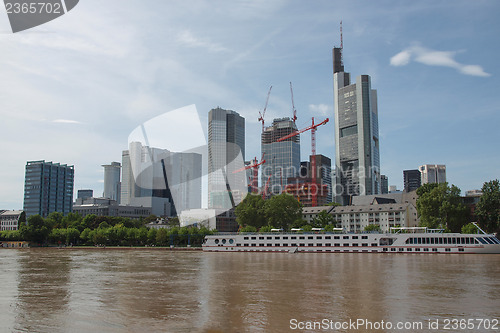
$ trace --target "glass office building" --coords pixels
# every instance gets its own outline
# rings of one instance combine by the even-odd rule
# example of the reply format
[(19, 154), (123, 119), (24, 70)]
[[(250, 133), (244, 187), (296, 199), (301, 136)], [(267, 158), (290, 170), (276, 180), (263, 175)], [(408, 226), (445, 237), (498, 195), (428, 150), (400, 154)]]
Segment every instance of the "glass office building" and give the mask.
[(24, 210), (26, 213), (26, 217), (39, 214), (43, 217), (47, 217), (51, 212), (59, 212), (65, 215), (72, 211), (74, 180), (74, 166), (50, 162), (43, 161), (27, 161), (26, 168), (24, 194)]
[(371, 78), (367, 75), (361, 75), (357, 77), (355, 83), (351, 83), (350, 74), (345, 72), (342, 63), (339, 59), (342, 49), (334, 48), (333, 56), (334, 74), (335, 136), (336, 160), (336, 181), (335, 192), (336, 202), (346, 205), (350, 203), (352, 196), (381, 194), (381, 186), (378, 119), (377, 100), (377, 91), (371, 89)]

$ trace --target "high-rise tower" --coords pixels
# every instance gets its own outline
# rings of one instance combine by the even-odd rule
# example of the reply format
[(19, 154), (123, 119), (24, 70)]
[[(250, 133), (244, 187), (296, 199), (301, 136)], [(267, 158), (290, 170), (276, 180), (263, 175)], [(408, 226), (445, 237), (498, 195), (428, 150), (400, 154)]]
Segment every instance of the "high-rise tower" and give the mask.
[(245, 157), (245, 119), (236, 112), (231, 110), (225, 110), (218, 107), (209, 111), (208, 134), (208, 208), (229, 209), (235, 204), (235, 196), (241, 197), (242, 193), (236, 193), (235, 189), (231, 188), (230, 184), (235, 184), (237, 178), (245, 179), (244, 173), (240, 175), (233, 173), (239, 166), (235, 168), (232, 163), (241, 153), (242, 161)]
[(376, 90), (371, 89), (371, 80), (369, 75), (358, 75), (355, 83), (351, 83), (350, 73), (344, 72), (344, 66), (342, 62), (342, 48), (333, 48), (333, 71), (335, 115), (336, 185), (334, 189), (337, 202), (348, 205), (352, 196), (377, 194), (381, 193), (380, 178), (379, 136), (378, 125), (377, 96)]
[(121, 164), (118, 162), (112, 162), (108, 165), (102, 165), (104, 168), (104, 186), (103, 197), (114, 200), (120, 203), (120, 178)]
[(43, 161), (27, 161), (26, 168), (24, 194), (24, 209), (27, 217), (38, 214), (46, 218), (51, 212), (59, 212), (65, 215), (72, 211), (73, 192), (74, 182), (74, 167), (63, 164)]
[(269, 191), (273, 194), (280, 194), (285, 188), (288, 183), (288, 178), (299, 176), (300, 166), (300, 135), (293, 136), (281, 142), (277, 142), (277, 140), (297, 130), (295, 123), (289, 117), (284, 118), (274, 119), (272, 125), (266, 128), (262, 134), (261, 141), (261, 151), (265, 154), (266, 162), (262, 167), (261, 184), (265, 187), (269, 179)]

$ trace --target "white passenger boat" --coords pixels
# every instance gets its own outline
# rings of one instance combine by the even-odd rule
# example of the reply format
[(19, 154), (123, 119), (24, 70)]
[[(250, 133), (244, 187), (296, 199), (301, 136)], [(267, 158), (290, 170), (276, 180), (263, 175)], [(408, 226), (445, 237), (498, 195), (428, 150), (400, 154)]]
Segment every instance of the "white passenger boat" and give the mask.
[(493, 234), (470, 234), (444, 233), (439, 230), (433, 230), (421, 227), (407, 228), (391, 228), (391, 233), (342, 233), (317, 231), (313, 232), (282, 232), (260, 233), (243, 233), (235, 234), (223, 233), (206, 236), (203, 245), (203, 251), (222, 252), (279, 252), (300, 253), (304, 252), (335, 253), (437, 253), (449, 254), (453, 253), (500, 254), (500, 242)]

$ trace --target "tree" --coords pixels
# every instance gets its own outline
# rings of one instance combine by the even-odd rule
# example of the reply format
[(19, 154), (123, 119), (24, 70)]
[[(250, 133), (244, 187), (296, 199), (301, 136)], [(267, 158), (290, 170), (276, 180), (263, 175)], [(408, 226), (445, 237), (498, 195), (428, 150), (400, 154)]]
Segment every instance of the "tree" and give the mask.
[(324, 228), (328, 225), (332, 223), (334, 221), (334, 217), (325, 210), (323, 210), (314, 217), (312, 221), (312, 225), (315, 227)]
[(429, 228), (435, 228), (444, 227), (453, 232), (460, 232), (462, 226), (467, 223), (467, 208), (462, 202), (460, 195), (460, 189), (454, 185), (448, 186), (447, 182), (439, 184), (425, 184), (418, 189), (416, 193), (421, 193), (417, 200), (417, 208), (420, 218), (420, 225)]
[(461, 232), (463, 234), (476, 234), (478, 233), (478, 229), (474, 224), (470, 223), (468, 223), (462, 227)]
[(239, 225), (243, 227), (246, 226), (252, 226), (258, 228), (265, 226), (267, 224), (265, 218), (263, 209), (264, 205), (264, 201), (260, 195), (248, 194), (244, 199), (235, 209), (236, 220)]
[(500, 184), (499, 180), (493, 180), (484, 183), (482, 189), (482, 194), (478, 203), (476, 207), (475, 213), (479, 220), (479, 225), (483, 228), (488, 232), (500, 232)]
[(379, 225), (373, 224), (369, 224), (371, 225), (367, 225), (364, 229), (364, 231), (369, 232), (376, 231), (380, 232), (381, 230)]
[(21, 226), (20, 231), (22, 238), (28, 241), (33, 243), (42, 244), (46, 242), (51, 231), (51, 229), (46, 224), (44, 219), (39, 215), (33, 215), (28, 218), (28, 222), (26, 226)]
[(282, 194), (274, 196), (267, 200), (264, 205), (263, 209), (269, 225), (272, 225), (285, 230), (288, 230), (289, 228), (296, 220), (301, 219), (302, 215), (302, 207), (298, 200), (291, 195), (286, 193), (282, 193)]

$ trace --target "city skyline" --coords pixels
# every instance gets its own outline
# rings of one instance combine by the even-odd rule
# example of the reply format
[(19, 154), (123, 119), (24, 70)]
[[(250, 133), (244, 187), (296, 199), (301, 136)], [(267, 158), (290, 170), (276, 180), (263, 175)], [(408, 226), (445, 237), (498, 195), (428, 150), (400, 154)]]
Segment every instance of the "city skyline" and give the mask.
[[(132, 129), (148, 119), (185, 105), (196, 104), (201, 119), (207, 124), (208, 111), (216, 106), (237, 111), (246, 119), (246, 158), (261, 157), (260, 145), (249, 139), (260, 137), (261, 125), (257, 119), (264, 106), (268, 86), (273, 86), (265, 119), (267, 127), (274, 118), (292, 117), (289, 82), (293, 84), (298, 129), (307, 126), (312, 116), (333, 119), (333, 104), (331, 49), (340, 45), (339, 24), (343, 20), (344, 48), (344, 64), (353, 77), (363, 74), (370, 75), (378, 96), (381, 172), (389, 177), (389, 184), (403, 188), (402, 171), (426, 164), (443, 164), (447, 166), (447, 180), (461, 188), (462, 192), (481, 188), (483, 182), (498, 178), (498, 166), (500, 159), (493, 145), (500, 140), (496, 125), (500, 123), (499, 98), (491, 92), (499, 83), (495, 41), (500, 25), (495, 16), (500, 6), (496, 1), (439, 3), (429, 1), (407, 4), (391, 1), (375, 4), (365, 0), (362, 5), (321, 1), (313, 3), (287, 2), (209, 2), (174, 3), (152, 2), (146, 7), (140, 4), (109, 1), (105, 3), (88, 0), (63, 17), (29, 31), (11, 34), (5, 11), (0, 13), (0, 38), (5, 52), (0, 53), (0, 67), (3, 77), (0, 87), (0, 110), (5, 125), (0, 153), (10, 161), (2, 166), (2, 190), (0, 194), (0, 208), (21, 210), (23, 203), (24, 165), (26, 161), (43, 160), (61, 161), (75, 166), (75, 190), (89, 188), (97, 194), (103, 193), (103, 163), (121, 160), (121, 152)], [(317, 152), (335, 160), (334, 125), (332, 121), (317, 132)], [(310, 134), (301, 136), (302, 161), (310, 154)]]

